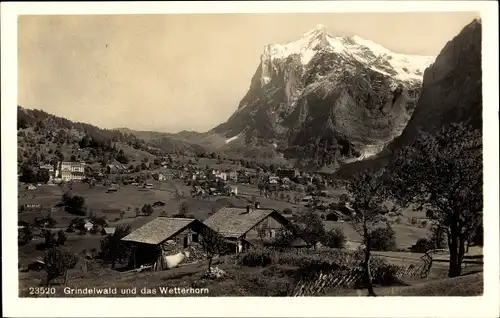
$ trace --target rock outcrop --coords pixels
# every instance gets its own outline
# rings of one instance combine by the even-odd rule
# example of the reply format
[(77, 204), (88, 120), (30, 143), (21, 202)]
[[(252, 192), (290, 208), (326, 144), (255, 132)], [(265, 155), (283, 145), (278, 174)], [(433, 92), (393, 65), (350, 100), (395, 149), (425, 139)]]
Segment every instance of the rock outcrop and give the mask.
[(348, 178), (355, 172), (366, 169), (377, 169), (383, 167), (390, 159), (396, 150), (408, 145), (418, 137), (421, 132), (433, 133), (438, 131), (445, 125), (461, 122), (474, 128), (482, 128), (482, 87), (481, 40), (482, 30), (480, 20), (474, 20), (461, 31), (458, 35), (448, 42), (437, 57), (434, 64), (425, 70), (422, 90), (419, 100), (410, 120), (399, 137), (395, 138), (382, 152), (369, 159), (345, 165), (338, 172), (338, 176)]
[(288, 158), (297, 158), (309, 165), (323, 166), (361, 159), (379, 152), (383, 147), (401, 133), (410, 118), (420, 94), (423, 71), (433, 61), (433, 57), (413, 56), (394, 53), (379, 45), (356, 36), (348, 37), (331, 37), (323, 26), (319, 25), (298, 40), (283, 45), (275, 44), (266, 46), (261, 57), (261, 61), (252, 79), (249, 91), (242, 99), (235, 113), (225, 122), (211, 131), (226, 136), (228, 148), (233, 144), (261, 147), (270, 145)]

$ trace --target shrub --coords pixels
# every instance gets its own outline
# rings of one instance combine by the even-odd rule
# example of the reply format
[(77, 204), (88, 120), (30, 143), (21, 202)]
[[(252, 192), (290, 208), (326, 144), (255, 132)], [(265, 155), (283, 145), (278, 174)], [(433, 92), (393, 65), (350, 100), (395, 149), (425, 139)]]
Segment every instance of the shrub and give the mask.
[(67, 237), (63, 230), (59, 230), (57, 233), (57, 237), (56, 241), (57, 245), (64, 245), (67, 239)]
[(244, 254), (242, 258), (239, 261), (240, 265), (252, 267), (264, 267), (272, 264), (272, 260), (271, 253), (272, 252), (267, 249), (251, 249), (251, 250)]
[(20, 232), (19, 230), (18, 237), (18, 245), (22, 246), (25, 245), (30, 242), (33, 238), (33, 234), (29, 226), (24, 226)]
[(425, 238), (421, 238), (417, 240), (416, 244), (412, 246), (411, 251), (412, 249), (412, 252), (420, 253), (424, 253), (434, 248), (434, 243), (429, 239)]
[(391, 226), (387, 223), (386, 227), (377, 228), (372, 232), (371, 245), (372, 250), (379, 251), (388, 251), (395, 250), (397, 246), (396, 245), (396, 238), (395, 233)]
[(283, 214), (287, 215), (291, 215), (293, 213), (291, 209), (290, 208), (286, 208), (283, 210)]
[(326, 246), (333, 248), (337, 248), (341, 249), (345, 247), (346, 240), (346, 236), (341, 228), (334, 228), (327, 232), (326, 231), (325, 237), (322, 243)]

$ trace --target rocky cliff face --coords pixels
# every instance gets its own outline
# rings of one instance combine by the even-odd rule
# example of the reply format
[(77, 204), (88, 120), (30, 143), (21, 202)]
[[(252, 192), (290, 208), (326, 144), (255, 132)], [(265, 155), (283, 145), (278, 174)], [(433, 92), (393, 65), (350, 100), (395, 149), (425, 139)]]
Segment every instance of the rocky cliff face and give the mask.
[(388, 145), (383, 152), (372, 158), (344, 166), (339, 172), (339, 176), (348, 177), (354, 172), (368, 168), (380, 168), (386, 164), (395, 150), (408, 145), (422, 132), (434, 133), (438, 131), (447, 124), (461, 122), (474, 128), (481, 128), (482, 122), (482, 79), (481, 56), (481, 21), (475, 20), (468, 25), (454, 38), (448, 42), (437, 57), (434, 64), (426, 70), (424, 74), (422, 92), (411, 118), (400, 136)]
[(275, 44), (266, 46), (261, 57), (261, 62), (251, 82), (250, 89), (241, 101), (235, 113), (224, 123), (213, 129), (213, 132), (226, 136), (228, 146), (236, 140), (248, 146), (270, 145), (289, 158), (298, 158), (307, 163), (313, 163), (318, 166), (336, 164), (343, 161), (358, 160), (378, 152), (404, 129), (412, 113), (420, 93), (422, 76), (426, 67), (433, 61), (433, 57), (411, 56), (394, 53), (379, 45), (356, 36), (348, 37), (331, 37), (321, 24), (297, 40), (283, 45)]

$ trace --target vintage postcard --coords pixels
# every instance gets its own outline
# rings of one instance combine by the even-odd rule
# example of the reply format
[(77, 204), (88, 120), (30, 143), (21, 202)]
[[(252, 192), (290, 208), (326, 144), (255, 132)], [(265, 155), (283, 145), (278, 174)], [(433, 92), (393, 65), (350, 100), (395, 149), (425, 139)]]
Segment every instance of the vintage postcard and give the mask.
[(301, 2), (113, 3), (2, 3), (2, 223), (3, 295), (7, 316), (269, 316), (498, 317), (498, 95), (498, 5), (493, 2)]

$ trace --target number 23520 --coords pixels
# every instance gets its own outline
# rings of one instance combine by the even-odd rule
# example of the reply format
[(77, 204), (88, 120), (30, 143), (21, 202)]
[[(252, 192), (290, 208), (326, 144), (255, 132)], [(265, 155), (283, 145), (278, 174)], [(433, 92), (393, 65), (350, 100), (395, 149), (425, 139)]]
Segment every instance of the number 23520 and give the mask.
[(52, 295), (56, 293), (56, 288), (54, 287), (30, 287), (29, 290), (29, 294), (32, 295)]

